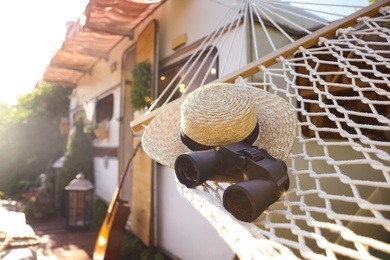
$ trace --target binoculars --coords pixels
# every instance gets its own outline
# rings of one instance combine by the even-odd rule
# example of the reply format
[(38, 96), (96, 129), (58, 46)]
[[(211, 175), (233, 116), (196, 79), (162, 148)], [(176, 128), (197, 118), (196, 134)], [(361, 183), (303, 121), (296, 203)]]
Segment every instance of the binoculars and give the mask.
[(179, 182), (183, 184), (189, 188), (193, 188), (205, 182), (213, 176), (216, 175), (230, 176), (238, 172), (242, 173), (244, 181), (230, 185), (225, 191), (223, 195), (223, 206), (236, 218), (242, 221), (251, 222), (257, 218), (272, 204), (277, 201), (280, 197), (289, 187), (289, 178), (287, 172), (287, 167), (284, 162), (269, 155), (267, 151), (244, 143), (240, 142), (228, 145), (222, 146), (209, 150), (191, 152), (179, 155), (175, 162), (175, 172)]

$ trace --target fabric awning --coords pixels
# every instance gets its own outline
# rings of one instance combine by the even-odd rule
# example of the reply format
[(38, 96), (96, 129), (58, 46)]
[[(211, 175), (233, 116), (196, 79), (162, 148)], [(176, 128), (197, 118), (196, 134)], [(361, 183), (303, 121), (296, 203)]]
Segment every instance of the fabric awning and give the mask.
[(91, 0), (85, 10), (86, 22), (83, 27), (72, 24), (68, 24), (68, 32), (72, 31), (71, 35), (67, 34), (66, 38), (62, 46), (53, 57), (43, 76), (43, 80), (53, 84), (60, 85), (66, 87), (76, 87), (77, 83), (85, 73), (89, 73), (97, 62), (102, 59), (107, 59), (111, 50), (125, 37), (134, 38), (134, 30), (141, 22), (158, 8), (165, 0), (158, 3), (150, 4), (139, 3), (128, 0)]

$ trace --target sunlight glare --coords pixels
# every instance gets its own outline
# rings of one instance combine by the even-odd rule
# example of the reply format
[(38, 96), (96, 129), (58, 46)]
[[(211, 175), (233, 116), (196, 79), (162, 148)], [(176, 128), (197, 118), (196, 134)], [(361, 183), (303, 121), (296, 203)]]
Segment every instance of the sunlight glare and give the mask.
[(2, 32), (2, 41), (0, 41), (0, 69), (2, 77), (0, 83), (0, 102), (5, 102), (10, 105), (16, 104), (18, 95), (31, 92), (44, 73), (46, 65), (49, 63), (51, 58), (61, 45), (65, 37), (67, 21), (76, 21), (82, 14), (88, 1), (86, 0), (37, 0), (35, 1), (25, 0), (19, 1), (7, 1), (1, 4), (4, 11), (0, 17), (0, 29)]

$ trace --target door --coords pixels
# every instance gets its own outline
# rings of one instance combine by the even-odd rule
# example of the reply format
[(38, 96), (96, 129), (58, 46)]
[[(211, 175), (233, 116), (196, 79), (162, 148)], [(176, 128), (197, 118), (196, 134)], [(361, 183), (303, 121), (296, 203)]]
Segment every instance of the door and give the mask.
[[(143, 115), (144, 111), (143, 109), (135, 111), (132, 107), (131, 102), (131, 89), (133, 86), (134, 78), (132, 72), (138, 63), (145, 62), (150, 65), (151, 87), (150, 99), (153, 99), (155, 95), (156, 83), (156, 79), (155, 74), (157, 70), (157, 56), (156, 51), (157, 47), (157, 21), (152, 20), (139, 35), (136, 45), (127, 51), (124, 58), (123, 87), (122, 96), (123, 94), (123, 103), (122, 107), (123, 111), (122, 123), (121, 146), (121, 169), (124, 169), (127, 161), (132, 155), (134, 149), (141, 140), (141, 134), (134, 135), (130, 127), (130, 122)], [(152, 161), (141, 148), (137, 151), (125, 181), (122, 197), (130, 202), (131, 208), (131, 230), (136, 235), (148, 246), (151, 242), (151, 233), (153, 201), (153, 184)]]

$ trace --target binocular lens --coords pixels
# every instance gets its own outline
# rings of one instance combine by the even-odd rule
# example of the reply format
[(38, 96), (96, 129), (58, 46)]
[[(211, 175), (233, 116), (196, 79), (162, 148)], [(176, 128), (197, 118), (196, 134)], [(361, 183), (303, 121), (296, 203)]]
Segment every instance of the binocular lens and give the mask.
[(184, 184), (188, 186), (193, 186), (197, 181), (198, 175), (197, 169), (192, 160), (188, 157), (182, 157), (177, 162), (177, 170), (180, 176), (179, 181)]
[(233, 215), (233, 211), (234, 213), (236, 218), (241, 220), (245, 220), (250, 218), (253, 214), (252, 212), (252, 208), (253, 208), (248, 197), (246, 193), (241, 190), (237, 189), (233, 190), (229, 193), (229, 198), (228, 202), (229, 206), (227, 207), (231, 210), (229, 210)]
[(193, 188), (203, 183), (209, 179), (213, 175), (217, 172), (220, 167), (220, 161), (218, 153), (212, 150), (210, 151), (201, 151), (190, 153), (182, 154), (176, 158), (175, 165), (175, 170), (178, 180), (189, 188)]
[(234, 184), (228, 187), (225, 191), (223, 197), (223, 204), (226, 209), (235, 217), (240, 220), (248, 222), (252, 222), (257, 218), (272, 204), (278, 200), (281, 194), (281, 190), (272, 181), (265, 179), (255, 179)]

